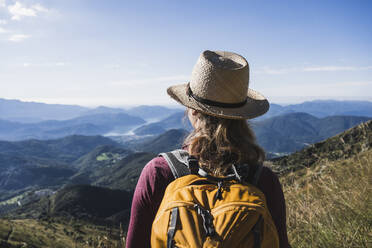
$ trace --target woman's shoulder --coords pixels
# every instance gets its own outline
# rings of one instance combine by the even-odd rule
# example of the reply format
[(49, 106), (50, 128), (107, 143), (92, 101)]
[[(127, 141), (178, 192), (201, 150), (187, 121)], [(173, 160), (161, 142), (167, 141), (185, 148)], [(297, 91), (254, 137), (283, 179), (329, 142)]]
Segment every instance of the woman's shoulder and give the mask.
[(167, 185), (173, 180), (173, 176), (171, 171), (164, 158), (160, 157), (155, 157), (148, 162), (143, 168), (137, 183), (136, 190), (141, 197), (146, 199), (150, 202), (155, 193), (158, 193), (164, 191)]
[(161, 156), (157, 156), (152, 159), (146, 164), (145, 168), (152, 169), (165, 169), (167, 167), (167, 163), (165, 159)]
[(171, 170), (168, 165), (166, 160), (161, 156), (157, 156), (159, 157), (155, 157), (146, 164), (142, 171), (142, 173), (143, 175), (151, 177), (170, 178), (173, 176)]
[(262, 166), (262, 171), (260, 179), (260, 181), (270, 182), (275, 183), (279, 183), (279, 179), (276, 173), (269, 167), (265, 165)]
[(281, 184), (277, 175), (271, 168), (267, 166), (263, 166), (262, 170), (261, 175), (258, 182), (258, 187), (262, 189), (265, 192), (263, 193), (270, 194), (275, 193), (279, 190), (281, 190)]
[(277, 174), (275, 174), (275, 172), (269, 167), (265, 165), (262, 166), (262, 171), (261, 175), (265, 178), (269, 178), (276, 179), (278, 178)]

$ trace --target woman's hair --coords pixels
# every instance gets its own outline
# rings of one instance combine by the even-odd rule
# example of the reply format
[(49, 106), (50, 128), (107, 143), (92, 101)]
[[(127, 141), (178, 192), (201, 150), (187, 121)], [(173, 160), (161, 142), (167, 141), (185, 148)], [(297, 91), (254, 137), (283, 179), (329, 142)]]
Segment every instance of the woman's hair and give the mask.
[[(237, 120), (220, 118), (197, 112), (198, 124), (196, 129), (187, 136), (183, 144), (188, 147), (190, 154), (194, 156), (198, 159), (200, 166), (207, 170), (214, 175), (223, 175), (232, 164), (242, 164), (255, 165), (264, 161), (265, 157), (265, 154), (262, 148), (257, 145), (253, 131), (250, 128), (246, 120)], [(192, 110), (186, 110), (186, 112)]]

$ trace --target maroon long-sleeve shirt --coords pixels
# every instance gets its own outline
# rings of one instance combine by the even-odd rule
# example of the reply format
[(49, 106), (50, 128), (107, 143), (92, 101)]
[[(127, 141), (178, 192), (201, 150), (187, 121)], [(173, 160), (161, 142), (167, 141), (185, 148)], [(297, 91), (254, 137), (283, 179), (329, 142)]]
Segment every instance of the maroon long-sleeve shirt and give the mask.
[[(132, 203), (130, 222), (127, 235), (126, 248), (146, 248), (151, 247), (150, 241), (152, 224), (163, 197), (167, 185), (175, 179), (166, 161), (163, 157), (156, 157), (149, 162), (144, 168), (141, 174), (136, 187)], [(269, 169), (269, 168), (264, 167), (260, 178), (257, 187), (265, 194), (268, 207), (278, 231), (280, 244), (280, 248), (285, 248), (290, 247), (288, 243), (286, 224), (286, 214), (284, 197), (281, 185), (276, 175)]]

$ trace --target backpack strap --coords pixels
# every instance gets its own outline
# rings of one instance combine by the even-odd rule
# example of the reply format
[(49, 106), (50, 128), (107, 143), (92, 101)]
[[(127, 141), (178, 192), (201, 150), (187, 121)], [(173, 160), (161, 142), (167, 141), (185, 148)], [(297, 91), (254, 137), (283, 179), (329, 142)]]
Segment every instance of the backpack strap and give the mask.
[[(178, 149), (173, 151), (164, 153), (160, 153), (159, 156), (162, 156), (167, 162), (170, 168), (175, 179), (176, 179), (183, 176), (191, 174), (191, 170), (189, 169), (193, 166), (190, 163), (190, 158), (193, 158), (189, 156), (188, 152), (182, 149)], [(255, 186), (257, 186), (260, 177), (262, 172), (263, 167), (261, 163), (259, 164), (258, 164), (253, 176), (253, 178), (250, 178), (249, 182)], [(234, 173), (239, 179), (243, 173), (242, 174), (239, 167), (235, 168), (235, 166), (233, 166)], [(248, 165), (247, 169), (249, 169), (244, 173), (246, 174), (250, 173), (249, 172), (250, 167)], [(202, 171), (200, 167), (198, 171)]]
[(172, 209), (171, 214), (169, 226), (167, 236), (167, 248), (172, 248), (174, 247), (173, 243), (175, 242), (173, 241), (176, 229), (177, 222), (178, 216), (178, 212), (179, 212), (177, 207), (176, 207)]
[[(254, 240), (254, 248), (260, 248), (262, 240), (261, 239), (261, 231), (263, 223), (263, 219), (262, 214), (253, 228)], [(257, 185), (263, 169), (263, 166), (260, 162), (257, 166), (255, 173), (251, 182), (253, 185), (257, 187)]]
[(158, 155), (163, 157), (167, 162), (170, 168), (175, 179), (176, 179), (183, 176), (188, 175), (191, 173), (189, 168), (188, 165), (188, 161), (189, 155), (187, 151), (180, 149), (171, 152), (161, 153)]
[(260, 163), (256, 165), (255, 168), (246, 164), (242, 164), (234, 166), (232, 166), (232, 169), (235, 170), (235, 174), (238, 174), (241, 179), (241, 180), (238, 181), (243, 181), (251, 184), (255, 186), (257, 186), (259, 180), (262, 172), (263, 167), (264, 166)]
[(261, 246), (261, 241), (262, 243), (261, 236), (261, 230), (263, 223), (263, 219), (262, 215), (261, 215), (258, 220), (256, 224), (254, 226), (252, 230), (254, 235), (254, 248), (260, 248)]

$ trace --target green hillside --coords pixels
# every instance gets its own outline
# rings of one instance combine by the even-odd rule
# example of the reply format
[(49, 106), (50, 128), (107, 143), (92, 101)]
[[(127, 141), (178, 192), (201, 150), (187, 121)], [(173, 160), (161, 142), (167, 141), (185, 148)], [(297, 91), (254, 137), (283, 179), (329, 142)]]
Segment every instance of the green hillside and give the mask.
[(118, 145), (114, 140), (100, 136), (93, 136), (73, 135), (62, 138), (51, 140), (34, 140), (36, 139), (14, 142), (4, 141), (0, 141), (0, 155), (17, 156), (50, 159), (56, 160), (61, 162), (70, 163), (84, 155), (100, 145)]
[[(72, 184), (88, 184), (111, 188), (114, 189), (119, 189), (129, 191), (133, 191), (143, 167), (153, 158), (157, 155), (152, 153), (138, 152), (129, 154), (126, 154), (124, 158), (119, 159), (115, 162), (115, 158), (109, 158), (98, 162), (97, 159), (105, 158), (105, 156), (119, 156), (121, 153), (114, 153), (120, 151), (127, 151), (120, 148), (110, 147), (100, 147), (83, 158), (82, 163), (93, 165), (90, 167), (84, 167), (70, 178), (69, 183)], [(103, 148), (107, 152), (102, 152)], [(100, 154), (96, 151), (101, 151)]]
[(134, 153), (129, 155), (123, 159), (117, 162), (116, 164), (109, 168), (104, 168), (101, 170), (97, 171), (95, 179), (92, 183), (94, 185), (129, 191), (129, 192), (134, 191), (136, 185), (140, 174), (144, 166), (152, 159), (158, 155), (151, 153), (140, 152), (138, 153)]
[[(0, 202), (14, 196), (21, 194), (25, 192), (47, 187), (59, 187), (69, 181), (69, 178), (76, 174), (78, 170), (77, 166), (73, 166), (74, 161), (91, 151), (98, 146), (108, 145), (112, 147), (120, 145), (113, 140), (100, 136), (85, 136), (75, 135), (59, 139), (43, 141), (39, 140), (29, 140), (16, 142), (0, 141)], [(84, 167), (83, 160), (80, 165)]]
[(125, 149), (112, 145), (102, 145), (98, 146), (94, 149), (74, 162), (75, 167), (81, 171), (89, 170), (93, 170), (108, 165), (113, 164), (120, 160), (132, 152), (132, 151)]

